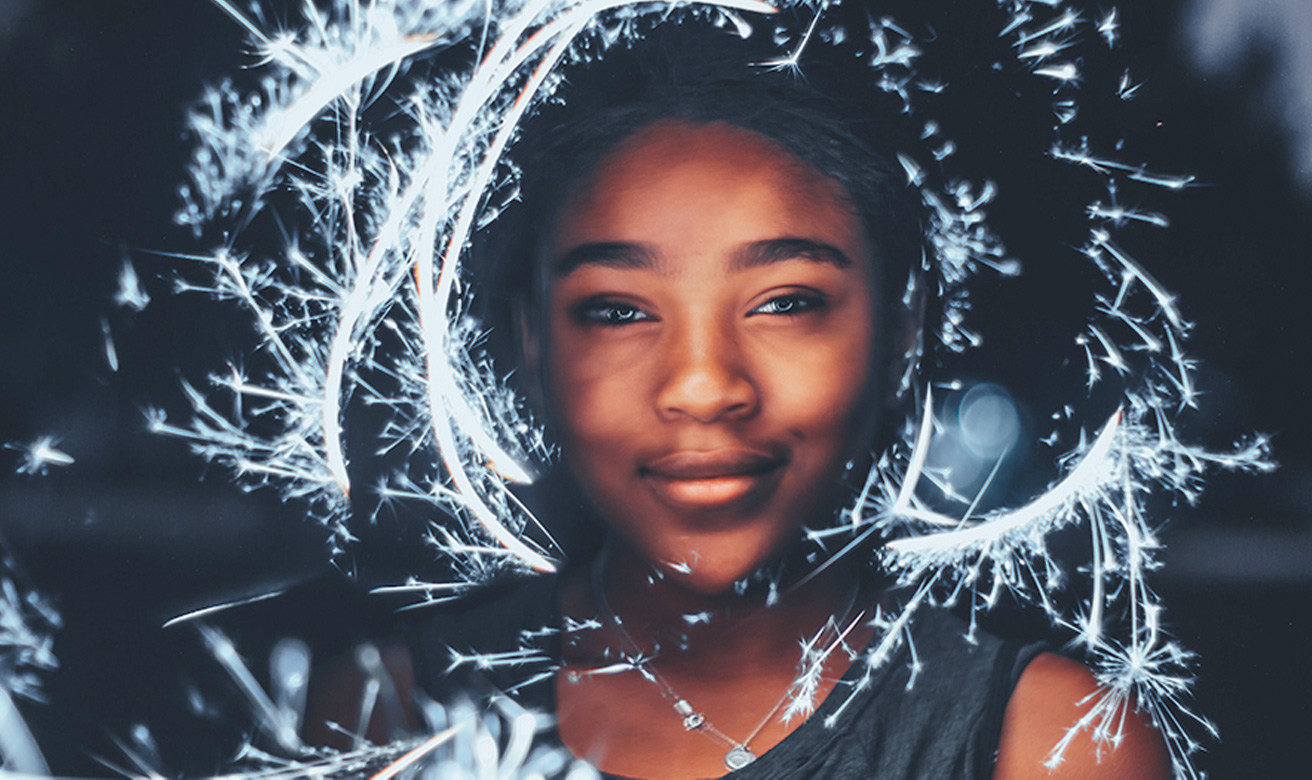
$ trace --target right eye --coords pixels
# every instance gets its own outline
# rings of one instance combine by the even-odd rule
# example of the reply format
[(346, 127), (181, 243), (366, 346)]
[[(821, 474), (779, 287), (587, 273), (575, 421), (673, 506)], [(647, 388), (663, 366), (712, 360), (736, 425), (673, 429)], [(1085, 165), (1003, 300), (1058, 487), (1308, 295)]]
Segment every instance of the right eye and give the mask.
[(633, 304), (603, 299), (599, 300), (582, 301), (574, 310), (575, 317), (580, 323), (610, 327), (622, 326), (653, 319), (653, 317)]

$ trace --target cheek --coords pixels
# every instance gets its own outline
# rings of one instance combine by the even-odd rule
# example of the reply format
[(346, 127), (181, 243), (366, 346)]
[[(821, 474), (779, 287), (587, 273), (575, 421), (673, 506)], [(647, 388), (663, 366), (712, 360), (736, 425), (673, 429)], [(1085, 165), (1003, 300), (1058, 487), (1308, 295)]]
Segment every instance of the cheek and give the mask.
[(845, 460), (851, 457), (849, 442), (855, 444), (868, 430), (870, 419), (879, 405), (874, 397), (873, 344), (869, 328), (852, 327), (831, 334), (808, 345), (771, 358), (769, 395), (774, 399), (779, 421), (799, 438), (819, 440), (810, 443), (842, 447), (844, 451), (830, 454)]
[(592, 452), (589, 448), (620, 443), (629, 437), (635, 428), (647, 422), (647, 417), (642, 415), (639, 367), (631, 354), (615, 345), (599, 346), (561, 334), (561, 329), (553, 329), (547, 357), (547, 378), (550, 400), (567, 455), (576, 458), (605, 457), (605, 452)]
[[(812, 465), (819, 467), (836, 462), (844, 462), (855, 456), (857, 446), (867, 429), (867, 410), (873, 406), (860, 389), (864, 384), (862, 374), (835, 371), (828, 376), (831, 381), (795, 381), (778, 393), (781, 422), (799, 445), (798, 454), (805, 453)], [(812, 372), (808, 377), (819, 377), (819, 372)]]

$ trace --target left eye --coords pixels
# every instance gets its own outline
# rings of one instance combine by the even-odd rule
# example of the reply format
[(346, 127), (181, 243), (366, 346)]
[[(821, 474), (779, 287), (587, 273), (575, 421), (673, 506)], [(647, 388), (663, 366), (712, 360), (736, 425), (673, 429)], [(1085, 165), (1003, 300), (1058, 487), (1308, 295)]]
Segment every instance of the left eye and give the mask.
[(652, 316), (637, 306), (621, 301), (615, 301), (604, 298), (586, 300), (572, 309), (573, 316), (580, 324), (604, 327), (619, 327), (652, 319)]
[(817, 296), (795, 293), (774, 297), (752, 310), (750, 314), (763, 314), (791, 316), (823, 306), (823, 300)]

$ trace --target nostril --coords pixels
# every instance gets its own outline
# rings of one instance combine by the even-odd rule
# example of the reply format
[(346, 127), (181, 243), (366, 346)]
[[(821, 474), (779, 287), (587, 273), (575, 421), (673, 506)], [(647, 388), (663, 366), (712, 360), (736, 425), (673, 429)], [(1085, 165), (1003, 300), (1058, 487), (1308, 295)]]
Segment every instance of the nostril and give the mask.
[(668, 374), (657, 397), (658, 411), (667, 418), (686, 418), (705, 423), (715, 422), (728, 417), (739, 418), (753, 414), (760, 400), (755, 386), (747, 374), (731, 363), (695, 359), (681, 361), (680, 367)]

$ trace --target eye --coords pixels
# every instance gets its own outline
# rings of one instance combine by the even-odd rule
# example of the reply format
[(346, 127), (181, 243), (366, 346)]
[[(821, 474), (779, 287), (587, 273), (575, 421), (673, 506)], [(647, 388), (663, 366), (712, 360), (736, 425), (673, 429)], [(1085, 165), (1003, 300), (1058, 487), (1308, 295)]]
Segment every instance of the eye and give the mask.
[(609, 327), (621, 326), (653, 319), (651, 315), (634, 305), (624, 302), (592, 299), (582, 302), (574, 308), (574, 315), (577, 321), (584, 324), (597, 325)]
[(751, 310), (749, 316), (758, 314), (792, 316), (822, 308), (826, 303), (825, 297), (815, 293), (793, 292), (783, 295), (775, 296), (764, 303)]

